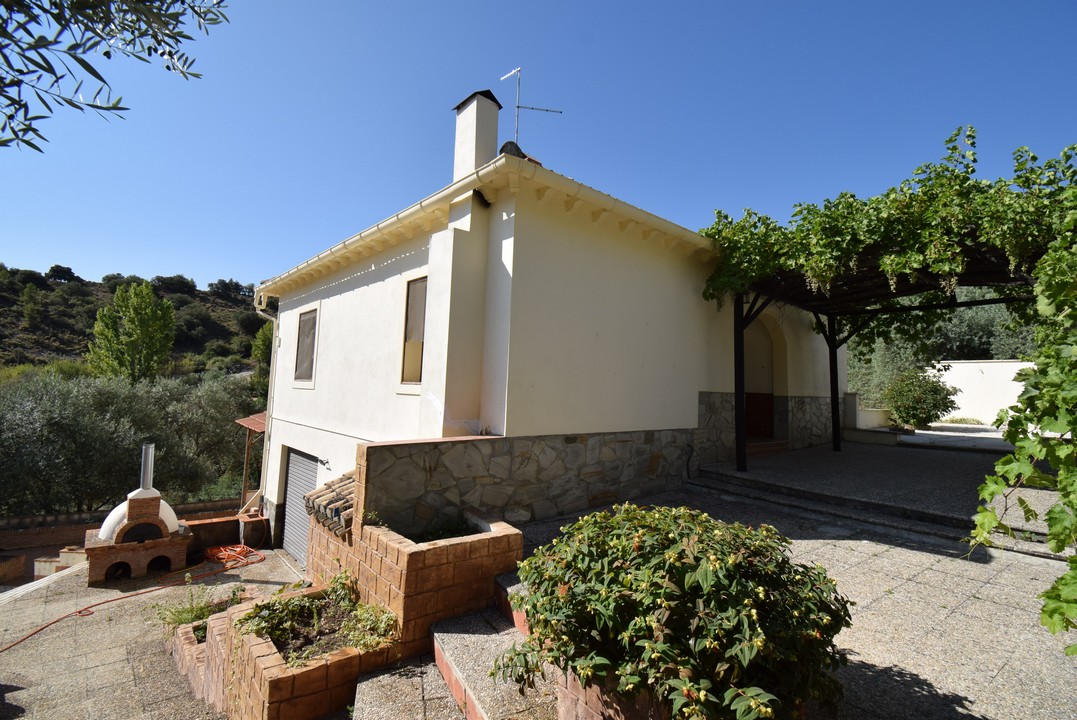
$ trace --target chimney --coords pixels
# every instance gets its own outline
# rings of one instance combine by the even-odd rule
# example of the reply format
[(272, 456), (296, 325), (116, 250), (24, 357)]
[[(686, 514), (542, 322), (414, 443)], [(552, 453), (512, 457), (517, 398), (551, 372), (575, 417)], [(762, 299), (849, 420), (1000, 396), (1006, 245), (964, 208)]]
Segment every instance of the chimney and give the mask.
[(490, 90), (481, 90), (473, 93), (455, 107), (456, 115), (456, 127), (453, 182), (473, 172), (478, 168), (493, 160), (496, 156), (498, 128), (498, 113), (502, 106)]
[(154, 453), (155, 445), (152, 443), (144, 443), (142, 446), (142, 459), (140, 483), (140, 489), (145, 490), (153, 489)]

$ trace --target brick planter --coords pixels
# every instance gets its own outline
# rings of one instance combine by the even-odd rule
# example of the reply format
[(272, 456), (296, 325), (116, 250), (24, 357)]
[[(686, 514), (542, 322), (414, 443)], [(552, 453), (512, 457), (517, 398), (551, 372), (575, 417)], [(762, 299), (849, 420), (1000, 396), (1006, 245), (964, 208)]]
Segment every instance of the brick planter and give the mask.
[(557, 720), (667, 720), (671, 717), (668, 703), (658, 701), (652, 695), (644, 693), (630, 699), (621, 696), (595, 684), (584, 688), (573, 673), (566, 674), (557, 672)]
[[(235, 626), (235, 622), (253, 608), (262, 598), (237, 605), (213, 616), (207, 622), (207, 641), (199, 645), (193, 633), (193, 624), (180, 626), (167, 644), (181, 674), (186, 676), (194, 694), (220, 712), (224, 712), (233, 720), (310, 720), (342, 710), (354, 701), (358, 675), (387, 666), (398, 657), (393, 646), (362, 652), (354, 648), (344, 648), (311, 660), (301, 667), (289, 667), (270, 640), (242, 633)], [(321, 589), (307, 588), (283, 596), (320, 595)]]
[(479, 532), (472, 535), (417, 543), (385, 527), (358, 525), (343, 539), (318, 522), (311, 522), (307, 575), (317, 581), (325, 581), (342, 569), (347, 569), (356, 581), (362, 602), (387, 606), (397, 617), (400, 631), (399, 654), (403, 658), (432, 652), (430, 626), (437, 621), (473, 612), (495, 604), (495, 576), (515, 569), (522, 558), (523, 538), (519, 530), (502, 521), (484, 519), (470, 513), (465, 513)]
[(177, 627), (174, 632), (165, 642), (165, 649), (172, 656), (177, 668), (181, 675), (185, 676), (192, 691), (200, 699), (204, 699), (204, 679), (206, 652), (206, 644), (198, 642), (193, 630), (196, 623), (189, 623)]

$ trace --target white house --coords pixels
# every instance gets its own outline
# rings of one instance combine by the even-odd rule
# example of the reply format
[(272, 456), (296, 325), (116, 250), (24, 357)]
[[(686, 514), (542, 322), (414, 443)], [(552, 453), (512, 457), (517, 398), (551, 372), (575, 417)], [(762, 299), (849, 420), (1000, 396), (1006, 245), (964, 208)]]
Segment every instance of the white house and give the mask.
[[(713, 256), (709, 239), (539, 165), (510, 142), (497, 152), (499, 101), (488, 91), (475, 92), (456, 107), (456, 139), (452, 183), (258, 287), (255, 302), (263, 308), (270, 297), (279, 298), (263, 479), (264, 501), (279, 539), (283, 524), (285, 547), (301, 547), (306, 538), (302, 494), (355, 468), (357, 444), (484, 435), (511, 437), (685, 429), (693, 434), (693, 463), (727, 459), (732, 444), (732, 313), (701, 299)], [(770, 308), (747, 331), (747, 386), (752, 434), (786, 439), (794, 448), (830, 438), (826, 343), (813, 332), (811, 317), (792, 308)]]

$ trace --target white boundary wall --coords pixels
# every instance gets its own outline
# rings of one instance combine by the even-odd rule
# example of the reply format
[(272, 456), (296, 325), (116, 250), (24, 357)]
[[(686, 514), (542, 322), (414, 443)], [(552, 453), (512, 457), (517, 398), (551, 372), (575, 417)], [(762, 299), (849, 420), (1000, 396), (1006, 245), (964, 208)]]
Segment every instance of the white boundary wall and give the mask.
[(953, 415), (975, 418), (989, 425), (993, 424), (999, 411), (1014, 404), (1024, 386), (1012, 379), (1021, 368), (1031, 367), (1032, 363), (1014, 360), (958, 361), (943, 361), (939, 364), (949, 365), (950, 369), (942, 374), (942, 381), (961, 390), (954, 399), (958, 406)]

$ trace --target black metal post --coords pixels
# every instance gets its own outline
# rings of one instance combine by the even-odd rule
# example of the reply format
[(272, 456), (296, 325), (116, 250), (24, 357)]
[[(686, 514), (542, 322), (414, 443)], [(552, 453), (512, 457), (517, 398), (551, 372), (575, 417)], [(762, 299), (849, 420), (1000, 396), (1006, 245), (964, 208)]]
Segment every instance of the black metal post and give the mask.
[(735, 406), (735, 439), (736, 469), (740, 471), (747, 471), (747, 449), (745, 362), (745, 343), (744, 339), (745, 323), (745, 299), (743, 294), (736, 294), (734, 300), (734, 384)]
[(834, 451), (842, 451), (842, 433), (839, 400), (838, 371), (837, 359), (838, 339), (835, 315), (831, 314), (827, 316), (827, 328), (826, 339), (828, 347), (831, 407), (832, 441)]

